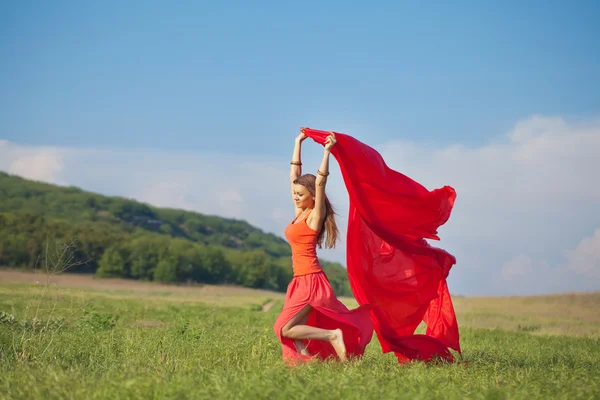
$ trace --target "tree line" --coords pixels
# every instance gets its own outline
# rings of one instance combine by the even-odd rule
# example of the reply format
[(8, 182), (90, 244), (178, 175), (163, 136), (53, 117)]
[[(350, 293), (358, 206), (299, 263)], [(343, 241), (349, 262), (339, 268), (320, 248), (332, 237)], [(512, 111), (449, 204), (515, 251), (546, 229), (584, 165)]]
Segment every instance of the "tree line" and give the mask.
[[(108, 197), (83, 191), (77, 188), (67, 188), (31, 181), (0, 173), (0, 265), (27, 268), (34, 268), (48, 247), (58, 242), (75, 240), (74, 259), (79, 262), (70, 268), (71, 272), (94, 273), (98, 276), (148, 280), (169, 283), (191, 282), (236, 284), (248, 287), (284, 291), (292, 277), (291, 252), (288, 244), (281, 238), (264, 232), (243, 221), (227, 219), (179, 210), (157, 208), (131, 200), (115, 197)], [(346, 272), (340, 264), (321, 261), (337, 295), (351, 295)]]

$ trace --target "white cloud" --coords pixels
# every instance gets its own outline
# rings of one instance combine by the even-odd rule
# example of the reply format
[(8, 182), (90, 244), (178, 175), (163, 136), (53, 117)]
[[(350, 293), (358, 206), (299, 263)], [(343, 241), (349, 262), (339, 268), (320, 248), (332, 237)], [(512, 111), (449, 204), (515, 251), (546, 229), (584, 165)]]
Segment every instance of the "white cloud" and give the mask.
[[(535, 116), (517, 123), (512, 131), (484, 146), (472, 147), (460, 145), (438, 148), (411, 142), (393, 141), (380, 145), (369, 143), (381, 153), (389, 166), (411, 177), (431, 189), (447, 185), (454, 186), (458, 195), (452, 217), (440, 230), (442, 241), (432, 243), (449, 251), (457, 257), (457, 263), (448, 281), (453, 292), (468, 295), (519, 294), (600, 289), (598, 246), (600, 233), (590, 234), (600, 227), (600, 185), (596, 185), (600, 147), (600, 121), (571, 122), (560, 118)], [(133, 198), (159, 206), (174, 207), (232, 218), (244, 219), (266, 231), (282, 235), (286, 224), (292, 219), (292, 206), (288, 184), (289, 148), (276, 157), (260, 155), (240, 157), (236, 155), (181, 151), (61, 149), (23, 147), (0, 141), (0, 169), (51, 182), (64, 182), (94, 191)], [(337, 164), (333, 159), (327, 191), (338, 212), (343, 243), (335, 250), (324, 250), (320, 253), (323, 258), (344, 262), (348, 199)], [(316, 171), (322, 156), (322, 147), (305, 141), (303, 163), (306, 171)]]
[[(505, 295), (538, 294), (560, 291), (574, 291), (568, 289), (563, 282), (569, 278), (567, 269), (560, 265), (550, 265), (545, 259), (533, 259), (526, 255), (521, 254), (514, 257), (509, 261), (503, 264), (500, 269), (500, 274), (501, 280), (497, 281), (497, 286), (502, 289), (501, 293)], [(579, 290), (585, 290), (582, 286)]]
[(568, 268), (574, 272), (590, 279), (600, 280), (600, 229), (597, 229), (592, 237), (587, 237), (580, 241), (575, 250), (567, 250), (566, 254), (568, 261)]
[[(458, 262), (450, 277), (450, 284), (463, 293), (506, 293), (502, 283), (503, 265), (517, 256), (530, 257), (532, 271), (541, 270), (540, 259), (552, 265), (565, 265), (563, 250), (573, 248), (586, 233), (600, 227), (600, 213), (596, 212), (600, 201), (600, 185), (596, 185), (600, 147), (600, 121), (568, 122), (562, 119), (535, 116), (517, 123), (514, 129), (505, 136), (487, 145), (479, 147), (453, 146), (446, 148), (434, 148), (419, 146), (413, 143), (392, 142), (379, 147), (389, 166), (411, 176), (431, 189), (447, 184), (453, 186), (457, 192), (457, 199), (453, 213), (448, 223), (440, 229), (442, 241), (438, 244), (456, 255)], [(559, 290), (576, 290), (582, 286), (600, 288), (600, 282), (584, 282), (579, 276), (567, 276)], [(478, 276), (479, 285), (475, 287), (471, 274)], [(469, 263), (474, 257), (482, 260), (480, 264)], [(520, 266), (525, 268), (524, 258), (520, 258)], [(536, 286), (545, 285), (536, 281)]]
[(46, 147), (33, 147), (29, 148), (14, 145), (3, 139), (0, 143), (0, 169), (13, 174), (21, 176), (28, 179), (47, 182), (57, 184), (64, 184), (60, 177), (64, 167), (62, 159), (63, 152), (60, 148)]
[(600, 229), (596, 229), (593, 236), (582, 239), (574, 249), (564, 250), (565, 259), (557, 257), (553, 264), (544, 259), (533, 259), (526, 255), (517, 255), (501, 266), (500, 274), (503, 282), (499, 285), (503, 285), (505, 294), (521, 294), (525, 292), (533, 294), (538, 294), (555, 291), (577, 291), (598, 290), (600, 286)]
[(279, 222), (283, 222), (285, 221), (287, 216), (281, 208), (273, 208), (272, 213), (272, 217), (275, 221)]
[(521, 279), (526, 276), (532, 273), (534, 268), (533, 265), (533, 260), (529, 256), (523, 255), (519, 255), (514, 257), (508, 262), (503, 265), (501, 269), (501, 277), (505, 280)]

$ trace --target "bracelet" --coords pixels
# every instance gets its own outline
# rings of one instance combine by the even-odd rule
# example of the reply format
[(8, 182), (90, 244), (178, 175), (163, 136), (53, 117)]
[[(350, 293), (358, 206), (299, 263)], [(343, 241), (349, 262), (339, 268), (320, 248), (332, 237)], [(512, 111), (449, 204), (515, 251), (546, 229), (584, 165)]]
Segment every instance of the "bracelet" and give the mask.
[(299, 161), (291, 161), (290, 164), (292, 165), (296, 165), (300, 166), (303, 164)]
[(320, 175), (325, 177), (329, 175), (329, 172), (325, 173), (324, 173), (319, 170), (316, 172)]

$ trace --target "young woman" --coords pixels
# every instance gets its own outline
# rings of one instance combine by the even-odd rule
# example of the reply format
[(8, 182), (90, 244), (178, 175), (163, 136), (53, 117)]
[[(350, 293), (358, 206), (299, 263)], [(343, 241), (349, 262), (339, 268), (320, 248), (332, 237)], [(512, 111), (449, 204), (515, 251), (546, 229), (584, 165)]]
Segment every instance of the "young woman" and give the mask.
[(350, 310), (336, 298), (330, 283), (322, 269), (316, 251), (317, 247), (333, 248), (338, 238), (339, 232), (336, 224), (334, 210), (326, 195), (325, 191), (329, 169), (329, 158), (332, 147), (336, 144), (336, 135), (330, 132), (324, 147), (324, 155), (316, 176), (312, 174), (302, 174), (301, 149), (302, 142), (307, 138), (302, 127), (301, 132), (296, 139), (291, 164), (290, 183), (295, 209), (295, 217), (285, 230), (285, 235), (291, 246), (294, 277), (288, 286), (284, 306), (274, 326), (275, 333), (281, 341), (283, 357), (289, 363), (309, 360), (316, 357), (323, 359), (335, 357), (341, 361), (346, 361), (348, 356), (360, 356), (371, 339), (373, 328), (369, 313), (371, 307), (365, 306)]

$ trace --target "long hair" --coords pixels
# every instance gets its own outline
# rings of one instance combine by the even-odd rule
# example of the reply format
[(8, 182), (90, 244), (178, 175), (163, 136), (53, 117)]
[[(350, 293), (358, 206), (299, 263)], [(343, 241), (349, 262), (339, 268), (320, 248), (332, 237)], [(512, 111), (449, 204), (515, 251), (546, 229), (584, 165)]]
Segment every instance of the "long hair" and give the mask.
[[(339, 236), (339, 231), (335, 219), (336, 214), (334, 209), (326, 194), (325, 195), (325, 199), (326, 215), (322, 225), (319, 230), (317, 241), (319, 248), (322, 248), (323, 242), (325, 238), (325, 248), (334, 248)], [(306, 174), (299, 177), (293, 181), (293, 184), (298, 184), (307, 188), (311, 195), (315, 196), (316, 180), (316, 176), (312, 174)], [(326, 233), (326, 238), (324, 237)]]

